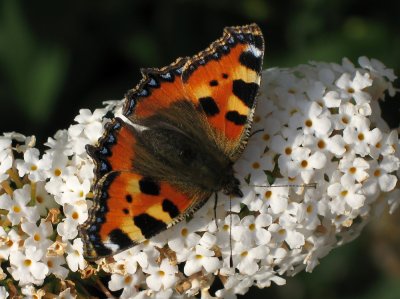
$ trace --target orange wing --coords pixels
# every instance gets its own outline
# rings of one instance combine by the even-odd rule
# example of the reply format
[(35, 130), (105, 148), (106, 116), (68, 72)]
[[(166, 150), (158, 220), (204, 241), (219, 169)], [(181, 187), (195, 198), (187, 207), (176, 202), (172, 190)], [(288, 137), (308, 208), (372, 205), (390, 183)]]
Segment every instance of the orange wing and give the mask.
[[(243, 149), (251, 124), (260, 77), (264, 47), (261, 31), (256, 24), (247, 26), (226, 28), (223, 37), (212, 44), (206, 50), (191, 58), (181, 58), (166, 68), (142, 70), (143, 78), (136, 88), (127, 93), (123, 114), (135, 124), (146, 124), (145, 120), (154, 121), (167, 121), (165, 117), (174, 103), (180, 102), (191, 103), (193, 109), (187, 109), (198, 118), (185, 114), (185, 120), (189, 122), (184, 125), (179, 115), (175, 117), (176, 131), (195, 129), (190, 122), (193, 118), (205, 123), (205, 127), (196, 126), (205, 130), (202, 134), (191, 134), (191, 138), (204, 139), (198, 136), (211, 136), (225, 157), (234, 162)], [(165, 181), (157, 181), (134, 170), (135, 158), (139, 157), (137, 149), (139, 144), (134, 127), (117, 118), (108, 124), (104, 134), (96, 146), (88, 146), (87, 151), (95, 163), (96, 180), (94, 201), (87, 222), (80, 227), (80, 235), (85, 240), (85, 256), (93, 259), (120, 251), (136, 244), (162, 231), (184, 218), (205, 203), (211, 193), (200, 188), (184, 193)], [(185, 131), (183, 135), (190, 133)], [(207, 147), (212, 149), (214, 145)]]
[(180, 58), (169, 66), (159, 69), (143, 69), (142, 72), (143, 78), (136, 88), (129, 91), (126, 95), (126, 100), (123, 111), (123, 114), (132, 121), (135, 122), (140, 119), (146, 118), (156, 114), (160, 109), (169, 107), (174, 102), (185, 98), (181, 76), (183, 67), (187, 61), (187, 58)]
[(239, 145), (250, 127), (255, 106), (255, 99), (260, 82), (260, 73), (262, 68), (264, 48), (264, 43), (261, 31), (257, 25), (253, 24), (248, 26), (225, 28), (223, 37), (212, 44), (204, 51), (195, 56), (185, 65), (182, 76), (186, 94), (194, 101), (198, 102), (207, 116), (210, 123), (218, 132), (222, 132), (229, 140)]
[(160, 109), (167, 108), (175, 102), (183, 100), (190, 101), (201, 111), (205, 114), (211, 127), (215, 129), (217, 134), (222, 133), (231, 144), (233, 153), (245, 138), (251, 125), (255, 104), (255, 99), (260, 83), (260, 73), (262, 68), (264, 48), (264, 43), (261, 31), (255, 23), (247, 26), (225, 28), (222, 38), (214, 42), (205, 50), (190, 58), (181, 58), (169, 66), (159, 69), (142, 70), (143, 78), (136, 88), (127, 93), (124, 111), (124, 115), (134, 122), (158, 114)]
[(85, 247), (85, 254), (88, 258), (95, 259), (113, 254), (138, 244), (166, 229), (196, 210), (203, 204), (205, 200), (197, 200), (181, 193), (166, 182), (157, 182), (150, 178), (135, 173), (114, 171), (107, 174), (101, 180), (94, 205), (91, 209), (89, 220), (80, 228), (80, 232), (84, 239)]
[(134, 171), (136, 137), (134, 128), (117, 117), (106, 126), (105, 132), (97, 146), (87, 146), (88, 153), (95, 161), (96, 184), (95, 189), (94, 202), (89, 212), (89, 218), (80, 228), (80, 234), (84, 241), (86, 258), (93, 259), (110, 255), (135, 245), (153, 236), (180, 221), (203, 205), (211, 194), (205, 193), (189, 196), (182, 193), (167, 182), (158, 182), (150, 177), (146, 177)]

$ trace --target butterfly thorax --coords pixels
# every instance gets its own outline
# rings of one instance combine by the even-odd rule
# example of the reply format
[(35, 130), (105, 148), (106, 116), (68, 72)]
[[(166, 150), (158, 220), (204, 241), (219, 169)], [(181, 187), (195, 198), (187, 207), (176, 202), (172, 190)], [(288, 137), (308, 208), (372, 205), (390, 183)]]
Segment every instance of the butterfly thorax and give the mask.
[(134, 131), (137, 137), (136, 152), (136, 157), (133, 168), (143, 174), (150, 176), (157, 180), (163, 181), (167, 180), (184, 192), (206, 192), (213, 193), (221, 190), (225, 193), (234, 196), (241, 196), (239, 182), (234, 176), (233, 163), (213, 137), (204, 119), (199, 118), (196, 108), (189, 101), (182, 100), (161, 112), (157, 117), (145, 122), (139, 122), (143, 129)]

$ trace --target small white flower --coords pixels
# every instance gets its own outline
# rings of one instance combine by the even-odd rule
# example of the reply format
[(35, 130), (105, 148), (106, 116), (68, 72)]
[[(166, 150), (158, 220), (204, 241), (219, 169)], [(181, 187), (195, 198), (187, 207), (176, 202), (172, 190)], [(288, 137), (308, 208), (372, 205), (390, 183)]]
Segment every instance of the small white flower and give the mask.
[(73, 154), (71, 147), (70, 141), (67, 130), (58, 130), (54, 136), (54, 140), (52, 137), (49, 137), (47, 141), (44, 145), (45, 145), (50, 148), (46, 151), (51, 154), (56, 153), (62, 155), (69, 156)]
[(197, 245), (194, 252), (191, 253), (188, 257), (184, 267), (184, 271), (185, 275), (189, 276), (204, 269), (208, 273), (212, 273), (217, 270), (221, 266), (221, 262), (215, 255), (214, 251), (204, 248), (203, 246)]
[(262, 266), (259, 270), (254, 276), (255, 280), (256, 278), (257, 285), (259, 288), (263, 288), (268, 287), (270, 286), (272, 282), (279, 286), (286, 284), (286, 280), (281, 277), (277, 276), (275, 271), (269, 266)]
[(82, 182), (75, 176), (71, 176), (67, 178), (66, 177), (65, 183), (62, 187), (61, 190), (63, 193), (60, 200), (60, 204), (67, 204), (65, 203), (72, 204), (76, 203), (79, 201), (85, 200), (87, 194), (90, 190), (90, 184), (89, 180), (83, 180), (83, 182)]
[(168, 259), (163, 259), (160, 265), (155, 267), (153, 266), (146, 270), (150, 275), (146, 278), (146, 282), (149, 287), (158, 292), (161, 288), (166, 289), (171, 288), (178, 281), (178, 277), (175, 275), (178, 271), (177, 267), (172, 265)]
[(19, 247), (19, 243), (21, 239), (21, 236), (13, 229), (11, 229), (7, 234), (5, 231), (3, 227), (1, 227), (0, 230), (0, 259), (4, 259), (4, 260), (8, 259), (10, 252), (15, 251), (17, 251)]
[(340, 183), (334, 183), (328, 186), (327, 194), (333, 199), (331, 203), (332, 212), (339, 214), (345, 214), (346, 208), (344, 204), (348, 204), (352, 209), (357, 209), (361, 208), (364, 203), (365, 199), (365, 195), (362, 194), (362, 185), (355, 183), (351, 180), (348, 179), (348, 177), (342, 176)]
[(391, 81), (393, 82), (397, 77), (394, 73), (392, 69), (388, 69), (383, 63), (376, 59), (368, 59), (367, 57), (363, 56), (358, 58), (358, 63), (359, 63), (361, 67), (370, 71), (374, 74), (379, 76), (383, 76), (387, 78)]
[(62, 222), (60, 222), (57, 226), (57, 233), (62, 237), (63, 241), (74, 239), (78, 234), (78, 222), (71, 217), (67, 217), (69, 218), (64, 218)]
[(13, 158), (10, 151), (4, 150), (2, 151), (0, 151), (0, 182), (3, 181), (7, 180), (9, 176), (8, 177), (7, 170), (9, 170), (12, 166), (13, 162)]
[(33, 223), (37, 221), (40, 217), (38, 211), (35, 207), (31, 207), (27, 206), (31, 199), (30, 189), (31, 191), (30, 185), (24, 185), (22, 189), (16, 189), (13, 194), (13, 199), (7, 194), (0, 195), (0, 209), (8, 210), (7, 218), (11, 221), (12, 225), (19, 224), (23, 218), (27, 219), (29, 222)]
[(34, 182), (41, 181), (46, 178), (46, 172), (51, 166), (51, 161), (48, 155), (44, 156), (41, 160), (39, 157), (40, 154), (38, 149), (34, 148), (30, 148), (25, 151), (24, 156), (24, 160), (16, 160), (16, 166), (19, 172), (19, 174), (22, 178), (26, 174), (28, 174), (29, 179)]
[[(371, 166), (370, 173), (371, 173), (370, 178), (367, 183), (371, 184), (376, 185), (375, 189), (379, 186), (380, 190), (384, 192), (388, 192), (394, 189), (396, 185), (397, 181), (397, 177), (391, 173), (400, 167), (400, 163), (398, 158), (393, 156), (385, 156), (379, 164), (375, 161), (370, 161)], [(373, 186), (369, 186), (370, 188)]]
[(117, 273), (112, 274), (110, 280), (108, 284), (110, 290), (113, 291), (117, 291), (121, 289), (123, 289), (123, 291), (120, 297), (121, 298), (131, 298), (137, 295), (139, 286), (141, 285), (144, 279), (144, 275), (141, 271), (137, 271), (139, 272), (124, 275)]
[(77, 225), (82, 224), (87, 220), (88, 216), (88, 209), (87, 204), (83, 201), (79, 201), (74, 204), (75, 205), (65, 204), (63, 208), (64, 210), (64, 215), (69, 219), (76, 222)]
[(292, 159), (294, 160), (288, 162), (288, 173), (289, 177), (296, 177), (299, 173), (305, 183), (309, 183), (314, 175), (316, 169), (322, 169), (325, 165), (327, 161), (326, 156), (321, 152), (316, 152), (312, 153), (310, 149), (306, 148), (297, 148), (292, 154)]
[(303, 112), (298, 112), (293, 115), (289, 120), (289, 128), (294, 131), (301, 127), (304, 134), (312, 134), (314, 133), (318, 135), (329, 135), (332, 126), (329, 117), (329, 113), (323, 110), (321, 106), (316, 102), (309, 102), (301, 108)]
[(47, 266), (49, 270), (49, 273), (53, 274), (58, 278), (62, 280), (66, 279), (67, 276), (69, 272), (66, 268), (61, 265), (67, 264), (65, 259), (64, 256), (46, 256), (44, 260), (44, 262)]
[(268, 248), (262, 245), (253, 248), (249, 248), (245, 246), (241, 243), (237, 242), (232, 250), (232, 254), (233, 264), (242, 274), (251, 275), (255, 274), (259, 268), (258, 261), (266, 257), (268, 253)]
[(52, 241), (47, 238), (51, 236), (52, 232), (53, 234), (53, 229), (51, 223), (46, 221), (42, 220), (39, 226), (33, 223), (25, 222), (21, 224), (21, 227), (24, 232), (30, 236), (24, 241), (24, 246), (27, 247), (31, 246), (36, 248), (39, 252), (39, 249), (44, 254), (49, 246), (53, 243)]
[(83, 244), (82, 239), (78, 238), (76, 239), (75, 239), (72, 245), (68, 243), (68, 245), (66, 249), (67, 255), (66, 260), (68, 265), (71, 270), (71, 271), (75, 272), (79, 269), (82, 270), (86, 267), (86, 263), (83, 257)]
[(177, 253), (177, 258), (178, 262), (185, 260), (190, 253), (191, 253), (190, 249), (194, 248), (198, 243), (201, 238), (195, 231), (200, 227), (198, 226), (203, 226), (204, 222), (200, 219), (193, 219), (189, 222), (183, 221), (171, 229), (176, 233), (172, 233), (170, 238), (168, 242), (168, 246)]
[(354, 180), (360, 183), (367, 179), (370, 176), (367, 172), (370, 167), (370, 165), (367, 161), (362, 158), (356, 157), (353, 156), (355, 155), (348, 155), (341, 159), (339, 163), (339, 170), (341, 170), (344, 174), (345, 180)]
[(358, 116), (354, 116), (351, 120), (351, 124), (344, 129), (343, 134), (344, 141), (348, 144), (353, 145), (353, 151), (363, 157), (370, 153), (370, 145), (376, 145), (382, 138), (382, 134), (378, 127), (370, 131), (370, 125), (368, 119), (360, 115)]
[(10, 263), (11, 267), (8, 270), (15, 280), (19, 281), (19, 285), (34, 284), (39, 285), (43, 283), (43, 281), (46, 276), (48, 272), (48, 267), (43, 263), (41, 261), (43, 254), (42, 250), (38, 250), (34, 247), (27, 247), (24, 253), (20, 251), (14, 251), (10, 253)]
[(55, 201), (53, 196), (52, 196), (46, 191), (45, 186), (45, 182), (41, 181), (36, 183), (35, 198), (35, 205), (41, 217), (47, 216), (48, 212), (51, 208), (55, 208), (59, 206), (58, 205)]
[(361, 104), (365, 103), (370, 102), (371, 98), (370, 94), (365, 91), (365, 88), (372, 85), (372, 80), (368, 73), (362, 74), (357, 70), (353, 79), (349, 73), (344, 73), (336, 82), (337, 87), (339, 87), (341, 93), (340, 98), (347, 100), (354, 99), (357, 104)]

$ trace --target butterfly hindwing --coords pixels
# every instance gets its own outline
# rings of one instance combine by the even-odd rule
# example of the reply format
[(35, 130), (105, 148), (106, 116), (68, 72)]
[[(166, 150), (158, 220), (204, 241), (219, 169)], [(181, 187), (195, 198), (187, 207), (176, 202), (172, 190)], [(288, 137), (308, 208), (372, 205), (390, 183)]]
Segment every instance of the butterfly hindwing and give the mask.
[(132, 169), (132, 164), (135, 154), (134, 150), (136, 141), (132, 127), (128, 125), (119, 118), (115, 118), (114, 120), (106, 124), (104, 134), (99, 140), (97, 146), (86, 145), (86, 149), (90, 156), (94, 159), (95, 165), (95, 171), (96, 177), (100, 178), (104, 175), (112, 171), (118, 170), (119, 171), (128, 171)]
[(128, 172), (113, 171), (104, 176), (99, 184), (99, 191), (97, 195), (89, 221), (90, 225), (83, 227), (86, 247), (86, 253), (88, 257), (96, 258), (109, 255), (138, 244), (164, 230), (182, 219), (187, 211), (195, 211), (198, 207), (198, 201), (183, 194), (166, 182), (158, 182), (148, 177), (144, 177), (136, 173)]

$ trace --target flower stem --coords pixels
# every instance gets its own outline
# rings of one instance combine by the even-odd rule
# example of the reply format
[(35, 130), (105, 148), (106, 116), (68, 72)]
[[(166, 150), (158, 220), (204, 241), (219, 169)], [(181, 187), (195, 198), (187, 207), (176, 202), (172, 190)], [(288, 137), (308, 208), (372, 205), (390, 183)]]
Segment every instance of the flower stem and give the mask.
[(14, 169), (9, 169), (7, 172), (7, 173), (14, 182), (18, 188), (22, 188), (23, 187), (23, 183), (17, 173)]
[(8, 195), (12, 196), (14, 190), (11, 187), (7, 181), (4, 181), (0, 183), (1, 186), (5, 191)]

